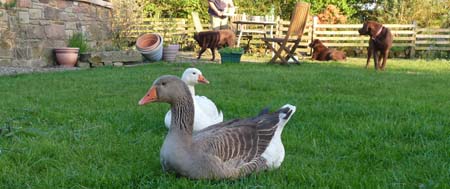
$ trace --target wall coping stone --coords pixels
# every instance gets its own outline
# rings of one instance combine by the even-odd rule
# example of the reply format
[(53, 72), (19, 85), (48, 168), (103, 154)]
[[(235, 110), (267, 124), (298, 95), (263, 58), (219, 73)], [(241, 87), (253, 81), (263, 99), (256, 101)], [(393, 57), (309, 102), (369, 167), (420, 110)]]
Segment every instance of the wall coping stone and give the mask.
[(102, 0), (72, 0), (75, 1), (84, 2), (93, 4), (104, 7), (111, 9), (113, 8), (113, 6), (111, 2), (109, 2)]

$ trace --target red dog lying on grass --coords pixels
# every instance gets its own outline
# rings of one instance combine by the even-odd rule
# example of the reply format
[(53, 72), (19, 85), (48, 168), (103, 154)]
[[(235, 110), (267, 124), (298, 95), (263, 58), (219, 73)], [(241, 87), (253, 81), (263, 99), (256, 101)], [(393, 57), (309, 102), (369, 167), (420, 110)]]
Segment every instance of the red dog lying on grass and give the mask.
[(207, 48), (210, 48), (212, 53), (212, 59), (210, 60), (214, 61), (215, 59), (215, 49), (218, 48), (226, 46), (233, 47), (234, 47), (235, 43), (236, 37), (233, 31), (229, 30), (217, 30), (213, 31), (205, 31), (194, 34), (194, 38), (197, 42), (201, 48), (201, 49), (197, 58), (198, 60)]
[(334, 60), (334, 61), (345, 60), (346, 58), (346, 56), (344, 52), (343, 51), (339, 51), (334, 49), (330, 49), (325, 46), (319, 39), (316, 39), (308, 45), (311, 49), (312, 47), (314, 51), (312, 57), (313, 60), (325, 61)]

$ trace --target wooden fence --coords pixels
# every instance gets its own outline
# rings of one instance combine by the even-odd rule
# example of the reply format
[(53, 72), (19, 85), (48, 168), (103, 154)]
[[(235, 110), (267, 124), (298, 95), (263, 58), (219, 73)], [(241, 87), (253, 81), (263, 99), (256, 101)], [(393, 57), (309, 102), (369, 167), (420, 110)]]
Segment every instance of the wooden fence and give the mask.
[(446, 51), (450, 51), (450, 28), (445, 29), (437, 28), (419, 28), (415, 30), (416, 34), (415, 49), (418, 50), (431, 51), (429, 50)]
[(190, 46), (195, 47), (195, 41), (193, 38), (194, 32), (195, 34), (194, 24), (192, 23), (192, 19), (190, 20), (183, 18), (146, 18), (141, 20), (139, 25), (132, 27), (134, 29), (131, 31), (127, 31), (129, 39), (133, 41), (137, 39), (141, 35), (147, 33), (156, 33), (160, 34), (163, 38), (164, 44), (175, 40), (178, 40), (182, 47)]
[[(406, 52), (406, 56), (414, 57), (417, 51), (443, 51), (450, 52), (450, 29), (426, 28), (418, 28), (416, 24), (383, 24), (390, 29), (394, 37), (393, 49), (399, 49)], [(312, 22), (308, 22), (306, 26), (304, 35), (300, 44), (299, 52), (303, 53), (310, 54), (311, 50), (308, 45), (313, 39), (320, 39), (327, 46), (333, 48), (345, 48), (352, 47), (361, 49), (367, 47), (369, 38), (368, 36), (359, 36), (358, 29), (362, 27), (362, 24), (317, 24), (317, 17), (314, 17)], [(170, 41), (175, 36), (182, 39), (182, 46), (196, 46), (193, 36), (195, 29), (191, 19), (177, 18), (171, 19), (144, 19), (141, 24), (136, 27), (130, 34), (130, 38), (135, 38), (144, 33), (160, 33), (166, 40), (164, 41)], [(289, 21), (279, 20), (274, 33), (281, 34), (286, 31), (289, 25)], [(258, 46), (263, 45), (260, 39), (262, 35), (255, 34), (250, 44)], [(207, 28), (209, 24), (202, 24)]]
[[(326, 46), (335, 48), (350, 47), (368, 47), (370, 36), (363, 36), (359, 35), (358, 31), (362, 26), (362, 24), (318, 24), (317, 21), (318, 21), (317, 17), (314, 17), (313, 22), (313, 34), (312, 39), (319, 39), (324, 42)], [(393, 35), (394, 39), (393, 44), (393, 48), (400, 49), (405, 49), (409, 57), (414, 57), (415, 53), (416, 31), (417, 26), (414, 24), (384, 24), (384, 26), (390, 29)]]

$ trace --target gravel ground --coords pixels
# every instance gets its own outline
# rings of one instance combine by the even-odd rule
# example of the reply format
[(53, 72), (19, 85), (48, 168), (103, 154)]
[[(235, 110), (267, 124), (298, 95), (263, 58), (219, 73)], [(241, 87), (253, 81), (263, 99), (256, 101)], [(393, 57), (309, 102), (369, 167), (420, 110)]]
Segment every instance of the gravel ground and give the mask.
[[(58, 71), (71, 70), (75, 70), (84, 69), (77, 67), (67, 68), (56, 66), (47, 67), (41, 68), (19, 67), (7, 66), (0, 66), (0, 76), (7, 75), (14, 75), (27, 73), (38, 72), (47, 72)], [(180, 53), (177, 58), (176, 62), (200, 63), (219, 63), (220, 59), (216, 59), (216, 62), (209, 61), (210, 57), (209, 53), (205, 53), (205, 59), (199, 60), (196, 59), (196, 53), (194, 52), (180, 52)], [(129, 66), (135, 66), (133, 65), (126, 65)], [(139, 65), (143, 65), (141, 64), (136, 64)]]
[[(78, 67), (67, 68), (56, 66), (41, 68), (19, 67), (4, 66), (0, 66), (0, 76), (5, 75), (14, 75), (27, 73), (38, 72), (49, 72), (56, 71), (75, 70), (83, 69)], [(182, 63), (190, 63), (194, 64), (199, 63), (220, 63), (220, 57), (216, 51), (216, 61), (210, 61), (211, 57), (211, 52), (207, 51), (203, 54), (202, 58), (198, 60), (196, 52), (188, 52), (180, 51), (175, 62)], [(266, 57), (262, 58), (252, 56), (248, 57), (243, 56), (241, 61), (246, 62), (246, 61), (251, 62), (267, 62), (270, 58)], [(127, 66), (133, 66), (132, 64)], [(141, 65), (140, 63), (136, 65)]]
[(0, 76), (3, 75), (14, 75), (26, 73), (37, 72), (46, 72), (57, 71), (72, 70), (76, 70), (80, 69), (75, 67), (73, 68), (54, 67), (38, 68), (20, 67), (0, 67)]

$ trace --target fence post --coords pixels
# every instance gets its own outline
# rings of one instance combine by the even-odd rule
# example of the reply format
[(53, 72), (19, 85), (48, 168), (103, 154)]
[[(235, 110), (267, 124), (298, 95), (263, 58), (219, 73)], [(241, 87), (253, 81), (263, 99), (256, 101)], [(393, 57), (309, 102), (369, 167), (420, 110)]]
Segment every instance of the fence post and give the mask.
[(313, 20), (312, 29), (311, 41), (313, 41), (316, 37), (316, 32), (315, 34), (317, 23), (318, 25), (318, 18), (317, 16), (313, 16)]
[(282, 27), (283, 20), (279, 17), (281, 16), (277, 16), (275, 20), (277, 23), (275, 27), (276, 27), (275, 30), (275, 36), (280, 36), (282, 33), (282, 29), (283, 25)]
[(417, 37), (416, 39), (417, 33), (417, 22), (415, 21), (413, 21), (413, 26), (414, 24), (412, 31), (413, 29), (413, 39), (412, 43), (413, 43), (411, 47), (410, 53), (410, 57), (409, 57), (410, 59), (415, 57), (415, 51), (416, 43)]
[[(311, 43), (316, 37), (316, 27), (318, 23), (318, 18), (317, 16), (313, 16), (313, 23), (311, 27), (312, 27), (311, 30), (312, 35), (311, 36)], [(313, 49), (311, 48), (308, 50), (310, 50), (310, 54), (312, 54)], [(309, 44), (308, 47), (309, 48)]]

